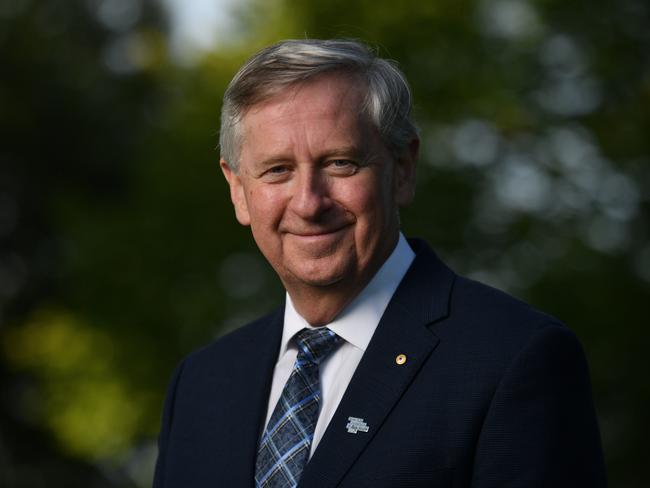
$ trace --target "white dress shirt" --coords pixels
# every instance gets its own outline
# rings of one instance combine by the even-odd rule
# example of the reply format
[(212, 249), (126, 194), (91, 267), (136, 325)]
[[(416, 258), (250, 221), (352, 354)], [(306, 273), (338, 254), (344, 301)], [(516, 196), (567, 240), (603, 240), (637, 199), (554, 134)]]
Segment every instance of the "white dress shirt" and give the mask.
[[(320, 414), (316, 425), (310, 453), (310, 458), (320, 441), (364, 353), (387, 306), (397, 287), (413, 261), (415, 255), (401, 232), (398, 243), (394, 250), (362, 292), (348, 305), (344, 308), (334, 321), (326, 325), (345, 341), (320, 365), (321, 399)], [(297, 313), (288, 293), (286, 299), (283, 334), (278, 360), (275, 366), (265, 425), (268, 423), (292, 370), (298, 352), (295, 344), (291, 340), (296, 333), (306, 327), (311, 327), (305, 319)]]

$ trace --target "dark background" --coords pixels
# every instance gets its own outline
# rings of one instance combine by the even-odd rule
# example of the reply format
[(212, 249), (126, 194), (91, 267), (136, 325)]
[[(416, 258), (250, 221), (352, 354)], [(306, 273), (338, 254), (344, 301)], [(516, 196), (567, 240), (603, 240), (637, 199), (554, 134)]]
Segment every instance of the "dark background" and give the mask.
[(153, 0), (0, 0), (0, 487), (136, 487), (150, 484), (161, 405), (171, 369), (184, 354), (280, 303), (282, 289), (245, 230), (236, 223), (218, 165), (218, 118), (223, 89), (242, 61), (260, 47), (288, 37), (355, 37), (375, 45), (383, 56), (397, 59), (412, 84), (423, 146), (415, 204), (402, 215), (406, 235), (425, 237), (457, 271), (501, 288), (564, 320), (581, 338), (589, 360), (611, 484), (617, 487), (648, 486), (647, 447), (649, 401), (647, 312), (650, 295), (650, 247), (648, 221), (650, 177), (650, 6), (645, 0), (439, 0), (435, 1), (341, 0), (315, 1), (279, 0), (242, 2), (229, 23), (233, 37), (188, 62), (170, 55), (171, 20), (167, 11)]

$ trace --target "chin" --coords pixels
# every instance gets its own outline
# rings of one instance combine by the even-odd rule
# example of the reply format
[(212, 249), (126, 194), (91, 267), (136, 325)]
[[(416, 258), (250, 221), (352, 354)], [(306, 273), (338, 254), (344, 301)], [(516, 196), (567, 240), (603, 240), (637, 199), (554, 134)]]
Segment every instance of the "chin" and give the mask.
[(334, 286), (343, 281), (344, 276), (340, 275), (332, 275), (330, 272), (326, 275), (315, 275), (317, 274), (301, 275), (295, 276), (295, 279), (299, 282), (305, 285), (317, 288), (325, 288), (329, 287)]
[(325, 266), (319, 265), (319, 266), (290, 270), (289, 275), (292, 282), (317, 288), (324, 288), (334, 286), (344, 281), (346, 277), (352, 274), (350, 269), (343, 267), (339, 269), (334, 265)]

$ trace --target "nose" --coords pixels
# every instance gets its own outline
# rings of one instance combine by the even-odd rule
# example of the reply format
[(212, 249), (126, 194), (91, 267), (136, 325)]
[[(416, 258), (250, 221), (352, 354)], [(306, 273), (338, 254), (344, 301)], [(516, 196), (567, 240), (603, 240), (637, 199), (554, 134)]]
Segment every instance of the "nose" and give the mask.
[(293, 182), (294, 186), (289, 204), (290, 210), (303, 219), (308, 220), (318, 220), (332, 205), (327, 178), (316, 170), (312, 169), (302, 172), (298, 172)]

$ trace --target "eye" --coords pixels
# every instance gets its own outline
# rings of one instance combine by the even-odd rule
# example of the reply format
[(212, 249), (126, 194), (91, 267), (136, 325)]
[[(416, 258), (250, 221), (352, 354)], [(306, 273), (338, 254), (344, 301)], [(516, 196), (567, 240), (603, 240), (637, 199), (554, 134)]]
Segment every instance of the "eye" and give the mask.
[(345, 159), (333, 159), (328, 162), (328, 166), (330, 170), (336, 174), (347, 175), (351, 175), (356, 173), (359, 169), (359, 165), (355, 162), (351, 160)]
[(290, 165), (284, 164), (274, 164), (266, 167), (259, 173), (258, 177), (262, 181), (269, 183), (277, 183), (285, 181), (290, 175), (291, 171)]

